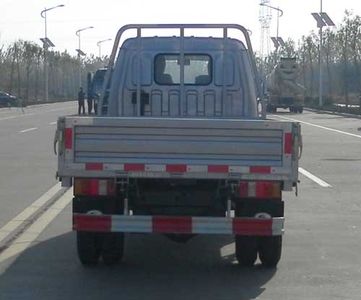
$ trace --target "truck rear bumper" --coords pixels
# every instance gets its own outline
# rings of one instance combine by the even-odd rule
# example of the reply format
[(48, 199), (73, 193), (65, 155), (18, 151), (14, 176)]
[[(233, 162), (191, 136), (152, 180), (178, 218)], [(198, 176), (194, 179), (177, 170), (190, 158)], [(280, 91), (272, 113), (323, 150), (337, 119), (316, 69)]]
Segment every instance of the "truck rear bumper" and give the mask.
[(77, 231), (100, 232), (116, 232), (139, 233), (156, 233), (179, 234), (220, 234), (258, 236), (271, 236), (282, 235), (284, 232), (284, 217), (264, 219), (258, 218), (243, 218), (219, 217), (163, 216), (105, 215), (73, 214), (73, 229)]

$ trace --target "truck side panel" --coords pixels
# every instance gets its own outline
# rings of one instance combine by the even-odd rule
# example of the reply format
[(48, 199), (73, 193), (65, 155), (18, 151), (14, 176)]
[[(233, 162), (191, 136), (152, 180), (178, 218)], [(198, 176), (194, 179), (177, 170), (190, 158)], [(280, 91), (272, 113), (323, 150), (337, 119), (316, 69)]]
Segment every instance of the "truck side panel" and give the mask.
[(205, 119), (180, 119), (150, 118), (92, 118), (66, 117), (65, 122), (65, 150), (63, 160), (60, 160), (59, 176), (108, 177), (121, 176), (143, 178), (151, 177), (162, 178), (173, 176), (179, 176), (187, 178), (234, 178), (258, 180), (278, 180), (290, 182), (297, 182), (297, 159), (295, 159), (298, 143), (294, 137), (298, 135), (298, 128), (289, 123), (272, 121)]

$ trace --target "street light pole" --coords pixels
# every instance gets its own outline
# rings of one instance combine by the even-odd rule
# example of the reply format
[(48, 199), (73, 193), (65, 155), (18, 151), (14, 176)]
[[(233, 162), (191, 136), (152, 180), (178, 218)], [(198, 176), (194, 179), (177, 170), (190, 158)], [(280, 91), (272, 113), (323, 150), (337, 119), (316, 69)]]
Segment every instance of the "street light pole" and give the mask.
[(277, 42), (276, 53), (278, 53), (279, 43), (279, 18), (283, 15), (283, 11), (281, 9), (277, 8), (276, 7), (277, 13), (277, 24), (276, 37), (278, 44)]
[[(319, 49), (319, 107), (322, 107), (323, 105), (323, 83), (322, 64), (322, 57), (323, 39), (323, 26), (320, 26), (319, 31), (320, 38)], [(320, 15), (322, 15), (323, 9), (322, 0), (320, 0)]]
[(47, 11), (60, 7), (64, 7), (66, 5), (61, 4), (50, 8), (45, 8), (45, 9), (41, 11), (41, 17), (44, 18), (45, 32), (45, 38), (43, 43), (44, 53), (44, 86), (45, 92), (44, 90), (45, 96), (45, 101), (48, 102), (48, 64), (47, 60), (49, 44), (48, 40), (47, 31)]
[(81, 32), (85, 30), (91, 29), (95, 28), (93, 26), (89, 26), (84, 28), (78, 29), (76, 32), (77, 37), (78, 35), (78, 46), (77, 53), (78, 51), (79, 69), (79, 88), (81, 85), (82, 79), (81, 81), (82, 75), (82, 69), (81, 56), (84, 56), (85, 54), (81, 49)]
[(323, 107), (323, 79), (322, 64), (323, 42), (323, 26), (335, 26), (334, 22), (330, 18), (327, 13), (323, 12), (323, 9), (322, 0), (320, 0), (320, 13), (311, 13), (312, 17), (313, 16), (317, 23), (317, 27), (319, 28), (319, 47), (318, 51), (319, 59), (319, 107)]
[(98, 55), (100, 59), (101, 57), (101, 44), (105, 42), (113, 40), (110, 38), (107, 39), (105, 39), (97, 42), (97, 45), (99, 49), (99, 55)]
[[(45, 102), (48, 102), (49, 98), (48, 91), (48, 64), (47, 60), (48, 52), (48, 47), (49, 47), (47, 43), (44, 43), (43, 47), (44, 49), (44, 81), (45, 87), (44, 85), (45, 91), (44, 89), (45, 97)], [(45, 40), (47, 37), (47, 21), (46, 10), (45, 9), (44, 14), (45, 30)]]
[(276, 38), (277, 44), (275, 44), (276, 48), (276, 52), (277, 52), (279, 45), (279, 18), (283, 16), (283, 10), (278, 7), (276, 7), (269, 5), (265, 3), (260, 3), (261, 6), (264, 6), (272, 9), (277, 11), (277, 21), (276, 34)]

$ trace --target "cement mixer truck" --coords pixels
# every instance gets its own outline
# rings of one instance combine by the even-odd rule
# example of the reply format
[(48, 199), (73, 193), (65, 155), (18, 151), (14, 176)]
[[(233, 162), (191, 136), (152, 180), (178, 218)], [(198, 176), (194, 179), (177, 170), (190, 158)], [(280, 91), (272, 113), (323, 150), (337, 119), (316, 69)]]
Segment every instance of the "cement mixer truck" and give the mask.
[(289, 108), (290, 112), (297, 113), (303, 113), (304, 99), (303, 93), (304, 91), (304, 87), (296, 82), (298, 75), (299, 68), (295, 58), (281, 58), (280, 63), (278, 63), (271, 73), (266, 76), (266, 87), (268, 99), (267, 104), (267, 112), (276, 112), (278, 108)]

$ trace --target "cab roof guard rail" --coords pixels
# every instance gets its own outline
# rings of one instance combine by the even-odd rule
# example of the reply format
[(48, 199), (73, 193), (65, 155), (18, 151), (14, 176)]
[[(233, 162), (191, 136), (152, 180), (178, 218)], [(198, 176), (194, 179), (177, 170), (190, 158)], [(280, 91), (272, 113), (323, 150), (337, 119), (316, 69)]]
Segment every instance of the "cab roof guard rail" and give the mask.
[[(110, 79), (112, 69), (114, 65), (116, 56), (121, 38), (126, 31), (136, 29), (137, 31), (137, 38), (141, 38), (141, 29), (180, 29), (180, 38), (184, 39), (184, 29), (223, 29), (223, 39), (226, 40), (228, 36), (228, 29), (236, 29), (243, 33), (246, 43), (250, 60), (257, 91), (257, 95), (261, 95), (260, 93), (259, 78), (257, 70), (255, 58), (248, 30), (244, 27), (238, 24), (129, 24), (121, 27), (118, 31), (115, 38), (108, 66), (103, 85), (103, 94), (107, 86)], [(181, 78), (180, 82), (181, 90), (181, 95), (184, 93), (184, 76), (183, 59), (181, 59)], [(140, 78), (138, 78), (137, 89), (138, 117), (140, 114)], [(103, 105), (104, 94), (100, 96), (101, 101), (100, 106), (101, 108)], [(182, 48), (180, 54), (182, 58), (185, 55)], [(224, 86), (222, 95), (225, 96), (225, 89)], [(182, 41), (180, 45), (183, 45)], [(138, 51), (140, 52), (140, 46)], [(138, 77), (141, 77), (139, 73)]]

